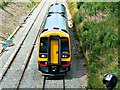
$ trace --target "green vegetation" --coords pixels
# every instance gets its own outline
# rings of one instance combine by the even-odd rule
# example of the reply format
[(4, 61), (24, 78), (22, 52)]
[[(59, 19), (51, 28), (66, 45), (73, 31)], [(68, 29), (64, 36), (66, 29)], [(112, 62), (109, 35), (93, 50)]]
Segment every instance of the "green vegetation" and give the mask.
[[(34, 0), (31, 0), (31, 3), (26, 3), (26, 4), (28, 8), (33, 8), (35, 5), (40, 4)], [(25, 3), (24, 2), (24, 4), (25, 4)]]
[[(71, 3), (73, 4), (73, 2), (70, 3), (68, 3), (69, 8), (71, 12), (74, 12), (73, 9), (74, 8), (78, 9), (74, 14), (72, 13), (73, 20), (76, 36), (80, 43), (80, 47), (82, 51), (82, 52), (85, 57), (87, 61), (88, 75), (88, 88), (104, 88), (103, 83), (102, 85), (103, 74), (111, 72), (118, 76), (120, 80), (120, 73), (117, 71), (119, 70), (118, 65), (118, 45), (120, 44), (120, 40), (118, 40), (118, 35), (119, 21), (118, 13), (119, 11), (118, 7), (120, 3), (116, 2), (101, 2), (103, 3), (97, 2), (77, 2), (76, 6), (72, 6), (72, 10), (71, 7)], [(118, 90), (120, 89), (120, 81), (118, 82), (117, 86)]]
[[(31, 2), (29, 3), (22, 3), (25, 5), (29, 8), (32, 8), (36, 5), (40, 3), (40, 1), (40, 0), (39, 1), (39, 2), (36, 2), (36, 0), (31, 0)], [(1, 1), (0, 2), (0, 9), (5, 9), (3, 8), (7, 6), (9, 2), (6, 2), (3, 0)]]
[(33, 8), (33, 7), (38, 4), (40, 3), (36, 2), (36, 0), (31, 0), (31, 3), (28, 3), (27, 6), (29, 8)]
[(4, 2), (0, 1), (0, 9), (4, 9), (5, 6), (7, 6), (8, 2)]
[(27, 6), (29, 8), (33, 8), (34, 6), (34, 4), (32, 3), (28, 3)]

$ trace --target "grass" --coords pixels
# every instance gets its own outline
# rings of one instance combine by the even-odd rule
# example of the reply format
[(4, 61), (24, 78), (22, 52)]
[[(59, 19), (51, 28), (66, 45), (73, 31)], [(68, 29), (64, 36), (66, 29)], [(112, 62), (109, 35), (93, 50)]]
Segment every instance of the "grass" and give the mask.
[(6, 7), (8, 3), (9, 2), (4, 2), (0, 1), (0, 9), (4, 9), (4, 7)]
[[(22, 3), (25, 5), (29, 8), (33, 8), (34, 6), (39, 4), (41, 0), (31, 0), (31, 3)], [(5, 8), (8, 4), (8, 2), (6, 2), (0, 1), (0, 9), (4, 9), (4, 6)]]
[(32, 3), (28, 3), (27, 6), (29, 8), (33, 8), (34, 6), (34, 4)]
[(69, 2), (68, 5), (68, 7), (72, 16), (74, 16), (74, 15), (78, 10), (79, 9), (75, 8), (77, 4), (73, 2)]
[(28, 8), (32, 8), (36, 5), (37, 5), (42, 1), (40, 0), (31, 0), (31, 3), (28, 3), (26, 4)]
[[(109, 73), (110, 72), (114, 74), (119, 78), (120, 78), (120, 74), (118, 74), (118, 69), (119, 71), (118, 64), (118, 25), (119, 27), (118, 22), (119, 20), (117, 16), (117, 5), (120, 5), (117, 3), (95, 3), (91, 3), (87, 2), (83, 4), (77, 8), (78, 7), (77, 4), (73, 3), (68, 3), (69, 9), (72, 15), (77, 39), (78, 39), (81, 45), (80, 46), (86, 59), (88, 63), (87, 65), (88, 71), (88, 84), (87, 88), (93, 88), (91, 89), (100, 88), (104, 88), (103, 84), (102, 83), (103, 77), (105, 73)], [(120, 80), (116, 88), (119, 90), (120, 88)], [(103, 15), (107, 17), (105, 17), (101, 16)], [(100, 19), (99, 16), (103, 18)], [(97, 21), (96, 19), (97, 17)]]

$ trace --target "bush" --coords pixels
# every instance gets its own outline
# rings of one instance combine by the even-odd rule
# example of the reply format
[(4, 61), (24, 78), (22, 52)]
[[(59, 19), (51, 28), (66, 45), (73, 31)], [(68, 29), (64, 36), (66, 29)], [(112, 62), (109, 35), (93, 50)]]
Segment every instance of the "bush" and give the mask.
[(77, 2), (77, 8), (79, 9), (80, 8), (83, 3), (84, 5), (84, 2)]
[[(113, 55), (109, 56), (108, 57), (108, 53), (106, 58), (105, 56), (105, 62), (104, 66), (100, 62), (100, 61), (99, 57), (103, 57), (104, 54), (108, 52), (104, 52), (111, 49), (112, 50), (113, 48), (117, 48), (118, 46), (117, 42), (118, 42), (117, 32), (116, 34), (115, 29), (117, 28), (113, 27), (112, 26), (112, 25), (109, 20), (109, 18), (107, 19), (106, 20), (99, 23), (95, 23), (97, 24), (90, 22), (92, 23), (88, 23), (88, 22), (83, 25), (83, 30), (82, 28), (83, 32), (81, 33), (80, 33), (79, 37), (83, 36), (82, 37), (81, 40), (83, 43), (83, 47), (82, 47), (85, 54), (86, 50), (89, 50), (90, 54), (89, 65), (88, 63), (89, 68), (88, 69), (90, 73), (89, 74), (93, 73), (96, 77), (97, 72), (98, 73), (97, 71), (99, 71), (103, 68), (101, 67), (107, 67), (105, 66), (108, 65), (115, 59), (113, 59)], [(101, 87), (102, 87), (102, 83), (100, 84), (99, 83), (98, 81), (94, 81), (97, 79), (93, 79), (93, 76), (92, 77), (88, 79), (91, 81), (89, 81), (91, 84), (87, 85), (89, 86), (87, 87), (94, 88), (100, 85)], [(98, 80), (101, 78), (95, 77), (94, 78), (98, 78)], [(94, 82), (96, 83), (92, 83), (90, 82)]]
[[(91, 3), (86, 2), (82, 4), (81, 3), (77, 3), (77, 8), (79, 8), (78, 12), (75, 14), (74, 15), (73, 20), (75, 27), (75, 33), (80, 43), (82, 43), (80, 48), (83, 50), (81, 50), (84, 56), (87, 51), (88, 53), (89, 51), (89, 57), (87, 67), (88, 69), (88, 88), (103, 88), (102, 79), (104, 78), (102, 78), (105, 72), (106, 73), (111, 72), (116, 73), (119, 71), (115, 70), (117, 66), (117, 62), (116, 57), (119, 57), (113, 52), (116, 52), (118, 47), (118, 45), (120, 42), (118, 39), (118, 28), (119, 24), (118, 11), (118, 3), (107, 2), (99, 3), (95, 3), (91, 2)], [(84, 17), (85, 15), (90, 17), (93, 15), (97, 15), (95, 14), (100, 13), (108, 15), (105, 19), (104, 17), (103, 20), (99, 22), (84, 20)], [(82, 27), (78, 27), (81, 22), (82, 22)], [(120, 82), (119, 81), (118, 86), (120, 86)], [(88, 57), (85, 56), (87, 59)], [(101, 59), (102, 58), (104, 59)]]
[(0, 2), (0, 9), (4, 9), (5, 6), (7, 6), (8, 2)]

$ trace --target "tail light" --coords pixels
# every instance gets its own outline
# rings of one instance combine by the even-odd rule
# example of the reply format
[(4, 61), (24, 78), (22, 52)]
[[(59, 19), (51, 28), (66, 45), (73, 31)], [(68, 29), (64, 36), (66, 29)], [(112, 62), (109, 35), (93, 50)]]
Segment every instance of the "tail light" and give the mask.
[(47, 66), (47, 61), (38, 61), (38, 64), (41, 66)]
[(71, 62), (72, 61), (61, 61), (61, 66), (69, 66)]

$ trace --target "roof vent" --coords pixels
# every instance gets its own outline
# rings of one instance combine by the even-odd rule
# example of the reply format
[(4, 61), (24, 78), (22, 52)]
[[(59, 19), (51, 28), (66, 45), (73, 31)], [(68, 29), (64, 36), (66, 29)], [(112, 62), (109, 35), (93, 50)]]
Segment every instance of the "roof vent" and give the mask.
[(58, 3), (55, 3), (55, 5), (58, 5)]
[(60, 12), (60, 14), (65, 14), (65, 12)]
[(49, 13), (47, 17), (50, 17), (51, 15)]
[(62, 3), (61, 6), (65, 7)]
[(60, 29), (58, 27), (54, 27), (53, 29)]
[(63, 31), (67, 33), (68, 33), (67, 30), (63, 29), (60, 29)]
[(67, 17), (63, 14), (60, 15), (66, 18)]
[(42, 33), (48, 30), (49, 29), (44, 29), (42, 32)]
[(55, 4), (53, 4), (52, 3), (50, 7), (54, 5)]
[(54, 14), (54, 12), (50, 12), (47, 14)]

